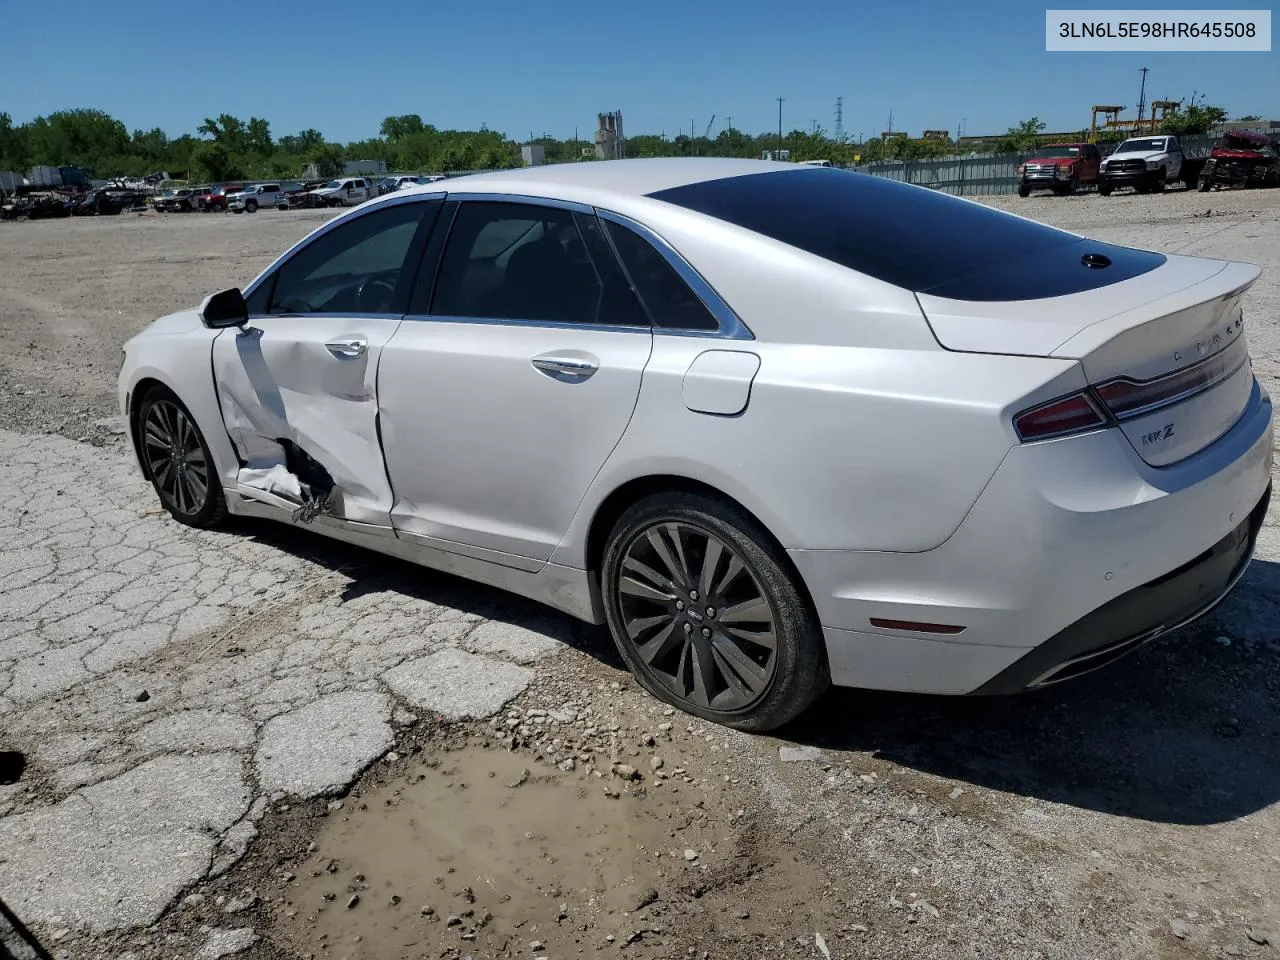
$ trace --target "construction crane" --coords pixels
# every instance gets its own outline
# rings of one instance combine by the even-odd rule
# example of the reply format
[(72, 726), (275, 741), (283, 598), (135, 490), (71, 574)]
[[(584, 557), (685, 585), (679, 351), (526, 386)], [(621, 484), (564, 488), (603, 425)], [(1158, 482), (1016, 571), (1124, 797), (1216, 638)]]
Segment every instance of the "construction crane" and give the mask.
[(716, 114), (713, 114), (707, 124), (704, 133), (704, 139), (709, 139), (711, 130), (713, 125), (716, 118)]

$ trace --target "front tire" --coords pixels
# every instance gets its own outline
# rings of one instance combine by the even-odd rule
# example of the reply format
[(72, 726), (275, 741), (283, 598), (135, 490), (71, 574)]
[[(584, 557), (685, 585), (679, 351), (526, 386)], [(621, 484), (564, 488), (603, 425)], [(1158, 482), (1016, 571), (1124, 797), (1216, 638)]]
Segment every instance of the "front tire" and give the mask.
[(743, 731), (768, 731), (784, 725), (808, 708), (829, 686), (830, 678), (821, 628), (783, 554), (756, 521), (732, 504), (705, 494), (669, 493), (647, 497), (626, 510), (612, 529), (604, 552), (602, 586), (607, 623), (624, 660), (642, 686), (659, 699), (701, 718)]
[(250, 213), (254, 213), (258, 210), (258, 205), (256, 201), (250, 200), (246, 202), (245, 207), (246, 212)]
[(1031, 187), (1026, 183), (1024, 182), (1019, 185), (1017, 192), (1020, 197), (1025, 198), (1029, 196), (1031, 192)]
[(1097, 189), (1098, 194), (1103, 197), (1106, 197), (1111, 195), (1113, 188), (1110, 184), (1099, 182)]
[(162, 505), (177, 522), (204, 529), (215, 526), (226, 516), (226, 503), (209, 448), (190, 412), (172, 392), (162, 387), (154, 387), (143, 399), (139, 406), (134, 426), (134, 433), (145, 474), (154, 487)]

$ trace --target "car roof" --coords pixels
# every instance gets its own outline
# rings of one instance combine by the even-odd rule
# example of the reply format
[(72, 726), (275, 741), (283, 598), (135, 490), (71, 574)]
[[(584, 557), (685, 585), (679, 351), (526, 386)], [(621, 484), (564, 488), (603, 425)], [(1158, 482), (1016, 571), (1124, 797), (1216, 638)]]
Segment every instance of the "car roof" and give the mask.
[(523, 194), (591, 203), (607, 203), (609, 198), (642, 198), (659, 191), (701, 182), (780, 170), (796, 170), (800, 165), (794, 163), (724, 158), (643, 158), (543, 165), (462, 176), (414, 188), (406, 192), (437, 193), (446, 188), (451, 193)]

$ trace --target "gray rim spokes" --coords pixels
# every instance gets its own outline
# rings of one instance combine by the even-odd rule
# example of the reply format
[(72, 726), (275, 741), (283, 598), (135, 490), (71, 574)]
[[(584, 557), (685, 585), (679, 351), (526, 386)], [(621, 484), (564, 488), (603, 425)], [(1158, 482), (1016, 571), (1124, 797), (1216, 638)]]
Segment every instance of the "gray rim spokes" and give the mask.
[(726, 711), (746, 709), (766, 692), (775, 670), (777, 635), (772, 610), (762, 588), (735, 550), (710, 532), (690, 524), (669, 521), (653, 525), (634, 536), (622, 560), (619, 582), (620, 603), (624, 626), (641, 658), (677, 696), (703, 707)]
[(142, 431), (144, 451), (153, 476), (164, 498), (172, 507), (185, 514), (197, 514), (206, 502), (209, 485), (208, 465), (194, 424), (183, 410), (171, 402), (161, 401), (149, 407)]

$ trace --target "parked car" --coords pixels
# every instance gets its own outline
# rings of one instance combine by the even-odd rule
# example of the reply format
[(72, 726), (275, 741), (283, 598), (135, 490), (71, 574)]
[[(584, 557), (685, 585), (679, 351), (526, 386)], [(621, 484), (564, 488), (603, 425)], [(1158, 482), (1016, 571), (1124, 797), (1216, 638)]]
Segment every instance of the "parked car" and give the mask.
[(191, 212), (197, 208), (196, 199), (200, 192), (198, 188), (186, 187), (163, 192), (154, 199), (154, 206), (157, 211), (164, 212)]
[(371, 181), (361, 177), (330, 180), (323, 187), (309, 191), (311, 195), (320, 206), (353, 206), (364, 202), (375, 194)]
[(635, 159), (504, 171), (399, 191), (330, 220), (293, 246), (242, 291), (230, 288), (156, 322), (126, 343), (118, 394), (141, 468), (174, 520), (205, 528), (232, 514), (279, 520), (512, 591), (609, 628), (625, 661), (651, 693), (692, 714), (745, 730), (770, 730), (802, 712), (829, 684), (946, 694), (1005, 693), (1039, 688), (1078, 676), (1206, 613), (1234, 587), (1248, 563), (1270, 498), (1273, 406), (1251, 369), (1241, 304), (1258, 267), (1114, 246), (918, 186), (861, 174), (744, 159)]
[(197, 196), (197, 204), (199, 209), (204, 212), (228, 211), (229, 207), (229, 196), (244, 189), (242, 185), (224, 185), (209, 188)]
[(254, 213), (261, 207), (273, 207), (279, 210), (287, 210), (290, 204), (279, 183), (266, 183), (247, 186), (238, 191), (227, 196), (227, 208), (234, 213)]
[(415, 175), (394, 175), (378, 181), (377, 185), (378, 195), (384, 195), (408, 187), (421, 185), (428, 182), (425, 178)]
[(1035, 189), (1050, 189), (1058, 195), (1072, 194), (1082, 185), (1097, 185), (1101, 155), (1096, 145), (1084, 142), (1043, 145), (1033, 151), (1019, 168), (1020, 181), (1018, 190), (1019, 196), (1026, 197)]
[(1126, 139), (1101, 162), (1098, 190), (1100, 195), (1107, 196), (1117, 187), (1131, 186), (1140, 194), (1163, 191), (1168, 182), (1180, 180), (1184, 159), (1182, 150), (1177, 136), (1148, 136)]
[(1215, 187), (1232, 186), (1280, 186), (1280, 141), (1263, 134), (1240, 130), (1233, 130), (1225, 133), (1214, 146), (1201, 172), (1197, 188), (1203, 193)]

